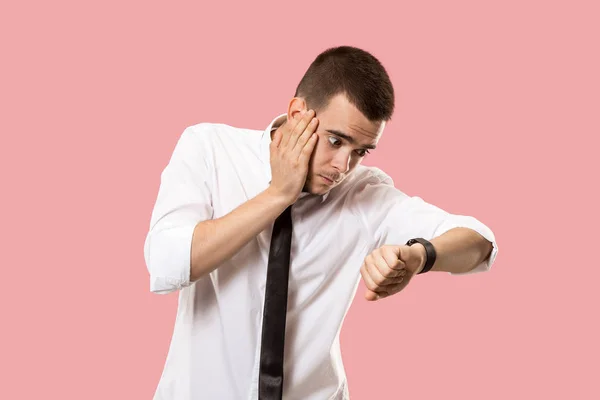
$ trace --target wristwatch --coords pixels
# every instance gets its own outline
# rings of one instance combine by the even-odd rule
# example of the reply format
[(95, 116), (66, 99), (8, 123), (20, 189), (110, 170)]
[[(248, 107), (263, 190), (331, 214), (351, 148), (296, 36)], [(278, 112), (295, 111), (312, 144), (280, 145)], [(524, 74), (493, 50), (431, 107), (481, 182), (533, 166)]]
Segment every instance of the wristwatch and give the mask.
[(422, 238), (414, 238), (407, 241), (406, 245), (410, 246), (416, 243), (420, 243), (425, 247), (426, 253), (426, 259), (425, 264), (422, 270), (418, 274), (426, 273), (432, 268), (436, 260), (436, 252), (434, 247), (431, 242)]

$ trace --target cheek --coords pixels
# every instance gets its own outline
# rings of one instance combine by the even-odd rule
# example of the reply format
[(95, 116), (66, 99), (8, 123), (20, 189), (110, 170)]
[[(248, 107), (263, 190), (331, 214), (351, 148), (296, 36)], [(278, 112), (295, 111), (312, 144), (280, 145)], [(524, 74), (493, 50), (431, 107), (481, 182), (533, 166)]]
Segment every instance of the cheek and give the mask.
[(319, 165), (323, 163), (328, 157), (328, 153), (329, 149), (327, 145), (328, 144), (323, 141), (320, 137), (311, 156), (311, 165)]
[(353, 156), (350, 161), (349, 167), (349, 171), (346, 173), (348, 174), (351, 172), (361, 163), (362, 159), (362, 158), (357, 156)]

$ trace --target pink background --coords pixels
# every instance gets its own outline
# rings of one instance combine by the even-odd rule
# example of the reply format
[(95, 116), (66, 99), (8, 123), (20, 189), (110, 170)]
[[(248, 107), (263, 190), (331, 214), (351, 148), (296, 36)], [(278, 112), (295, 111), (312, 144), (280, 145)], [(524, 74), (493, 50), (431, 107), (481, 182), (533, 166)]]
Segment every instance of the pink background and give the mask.
[(178, 295), (151, 295), (142, 249), (161, 173), (183, 128), (201, 122), (216, 122), (263, 130), (274, 116), (284, 111), (297, 83), (313, 58), (327, 47), (348, 43), (369, 50), (386, 65), (397, 92), (397, 110), (378, 148), (364, 163), (381, 167), (395, 179), (397, 187), (455, 213), (474, 215), (494, 230), (501, 250), (491, 273), (460, 277), (432, 273), (413, 281), (404, 292), (379, 303), (365, 302), (362, 283), (342, 331), (343, 353), (352, 399), (598, 399), (600, 361), (598, 229), (598, 136), (600, 132), (600, 49), (599, 8), (596, 1), (405, 1), (397, 3), (371, 0), (367, 2), (228, 3), (112, 1), (11, 2), (0, 5), (0, 107), (2, 203), (2, 280), (1, 397), (8, 399), (150, 399), (159, 380), (172, 332)]

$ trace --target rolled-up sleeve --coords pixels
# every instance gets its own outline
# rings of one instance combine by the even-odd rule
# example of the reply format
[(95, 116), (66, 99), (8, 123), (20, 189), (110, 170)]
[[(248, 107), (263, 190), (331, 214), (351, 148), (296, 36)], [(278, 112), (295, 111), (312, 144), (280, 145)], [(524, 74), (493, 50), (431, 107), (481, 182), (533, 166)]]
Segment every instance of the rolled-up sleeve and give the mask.
[(406, 243), (409, 239), (419, 237), (430, 240), (452, 229), (461, 227), (471, 229), (477, 232), (492, 244), (492, 252), (488, 258), (470, 271), (461, 273), (449, 273), (453, 275), (461, 275), (487, 271), (492, 267), (498, 252), (498, 248), (494, 234), (490, 228), (473, 216), (453, 214), (425, 201), (421, 198), (416, 196), (409, 196), (394, 187), (392, 179), (382, 172), (378, 171), (378, 181), (369, 183), (363, 192), (368, 193), (369, 203), (366, 219), (371, 226), (377, 247), (387, 244), (397, 245)]
[(191, 249), (193, 232), (198, 223), (212, 218), (213, 216), (206, 142), (202, 135), (207, 134), (202, 129), (202, 124), (186, 129), (179, 138), (169, 162), (161, 173), (160, 184), (156, 201), (152, 212), (149, 230), (145, 239), (144, 254), (146, 264), (150, 277), (150, 292), (166, 294), (190, 285)]

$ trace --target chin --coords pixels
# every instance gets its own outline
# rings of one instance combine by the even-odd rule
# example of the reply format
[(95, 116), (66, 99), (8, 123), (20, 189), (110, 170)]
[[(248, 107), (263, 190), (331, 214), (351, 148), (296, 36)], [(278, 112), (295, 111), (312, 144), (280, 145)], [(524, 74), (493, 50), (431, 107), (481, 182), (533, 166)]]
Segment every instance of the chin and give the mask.
[(312, 183), (314, 182), (308, 182), (305, 186), (303, 190), (303, 191), (308, 193), (312, 195), (323, 195), (330, 191), (332, 187), (325, 185), (316, 185)]
[(318, 190), (309, 190), (309, 193), (313, 195), (317, 195), (321, 196), (326, 194), (331, 189), (322, 189)]

